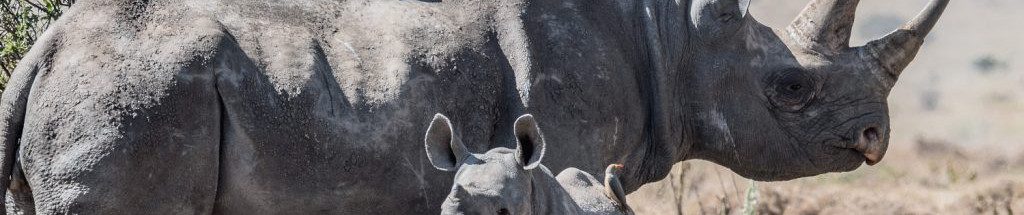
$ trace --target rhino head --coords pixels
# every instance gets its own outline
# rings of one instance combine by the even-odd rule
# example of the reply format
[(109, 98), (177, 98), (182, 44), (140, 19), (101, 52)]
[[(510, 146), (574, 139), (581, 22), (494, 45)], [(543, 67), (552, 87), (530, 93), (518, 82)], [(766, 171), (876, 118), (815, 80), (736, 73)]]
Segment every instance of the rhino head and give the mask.
[(546, 188), (534, 189), (534, 186), (542, 186), (534, 183), (534, 171), (548, 171), (540, 163), (544, 155), (545, 143), (532, 115), (524, 115), (518, 118), (513, 126), (517, 146), (515, 150), (501, 147), (492, 149), (483, 154), (471, 154), (456, 135), (449, 119), (438, 113), (432, 121), (425, 137), (425, 146), (428, 158), (435, 168), (445, 171), (456, 171), (454, 183), (450, 193), (442, 205), (442, 214), (528, 214), (536, 209), (532, 202), (537, 192), (546, 192)]
[(761, 180), (785, 180), (828, 172), (850, 171), (865, 163), (873, 165), (882, 159), (887, 149), (890, 129), (886, 98), (903, 70), (912, 60), (949, 1), (933, 0), (918, 16), (888, 35), (858, 47), (849, 46), (850, 33), (858, 0), (813, 0), (786, 29), (773, 29), (760, 23), (747, 13), (748, 0), (693, 0), (685, 13), (687, 22), (687, 45), (678, 50), (700, 50), (696, 53), (685, 54), (681, 60), (663, 65), (669, 71), (687, 70), (678, 80), (687, 87), (676, 94), (683, 95), (681, 112), (691, 115), (689, 135), (693, 143), (685, 157), (708, 160), (725, 166), (746, 177)]

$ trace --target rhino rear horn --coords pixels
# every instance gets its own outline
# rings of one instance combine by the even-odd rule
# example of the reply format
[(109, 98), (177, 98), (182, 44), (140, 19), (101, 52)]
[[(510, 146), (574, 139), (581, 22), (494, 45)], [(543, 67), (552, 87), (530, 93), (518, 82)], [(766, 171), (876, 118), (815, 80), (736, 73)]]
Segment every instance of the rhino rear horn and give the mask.
[(828, 55), (832, 55), (838, 52), (849, 48), (849, 41), (857, 7), (859, 0), (812, 0), (786, 29), (793, 37), (799, 45), (805, 49)]
[(434, 117), (426, 133), (424, 142), (427, 156), (428, 159), (435, 168), (445, 171), (456, 171), (464, 159), (469, 155), (468, 151), (459, 139), (455, 136), (453, 127), (449, 119), (438, 112)]
[(517, 159), (524, 169), (529, 170), (539, 166), (545, 152), (545, 141), (541, 132), (533, 116), (529, 114), (519, 116), (514, 125), (514, 134), (517, 142), (516, 155)]

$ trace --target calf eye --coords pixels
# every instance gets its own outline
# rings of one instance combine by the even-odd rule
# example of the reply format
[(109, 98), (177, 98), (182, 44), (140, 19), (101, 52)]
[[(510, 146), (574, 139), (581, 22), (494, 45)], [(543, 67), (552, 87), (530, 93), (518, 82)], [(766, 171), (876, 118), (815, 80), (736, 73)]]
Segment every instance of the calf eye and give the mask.
[(810, 73), (802, 70), (791, 69), (778, 72), (769, 80), (769, 86), (766, 90), (767, 95), (773, 105), (781, 109), (788, 111), (799, 111), (811, 100), (815, 92), (815, 79)]

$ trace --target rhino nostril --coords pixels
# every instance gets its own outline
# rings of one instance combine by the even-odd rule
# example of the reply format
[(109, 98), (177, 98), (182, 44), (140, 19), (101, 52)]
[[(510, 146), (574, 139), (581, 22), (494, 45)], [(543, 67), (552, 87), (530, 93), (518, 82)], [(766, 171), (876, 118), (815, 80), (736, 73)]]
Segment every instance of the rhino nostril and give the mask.
[(878, 129), (874, 127), (870, 127), (866, 129), (865, 129), (862, 134), (862, 138), (866, 138), (866, 140), (872, 143), (876, 143), (880, 142), (880, 137)]
[(875, 127), (870, 127), (862, 131), (861, 135), (858, 139), (855, 148), (857, 151), (861, 152), (864, 157), (867, 164), (869, 165), (873, 165), (879, 162), (884, 154), (884, 149), (882, 145), (881, 135), (879, 129)]

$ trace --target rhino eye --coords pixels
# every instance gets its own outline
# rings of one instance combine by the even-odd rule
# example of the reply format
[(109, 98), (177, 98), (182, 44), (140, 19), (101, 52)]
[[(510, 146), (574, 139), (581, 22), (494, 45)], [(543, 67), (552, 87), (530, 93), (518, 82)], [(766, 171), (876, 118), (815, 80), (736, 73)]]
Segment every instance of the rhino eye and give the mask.
[(788, 85), (787, 89), (792, 92), (795, 92), (800, 90), (804, 87), (802, 85), (798, 84), (790, 84), (792, 85)]
[(508, 209), (502, 208), (497, 211), (497, 214), (500, 215), (508, 215), (509, 213)]
[(777, 73), (769, 82), (769, 88), (765, 90), (768, 97), (773, 105), (787, 111), (799, 111), (806, 103), (810, 101), (814, 94), (815, 84), (815, 80), (810, 73), (800, 70), (787, 70)]

